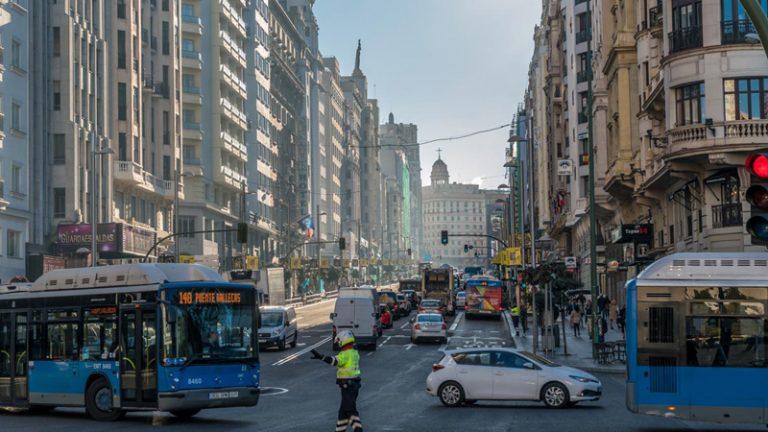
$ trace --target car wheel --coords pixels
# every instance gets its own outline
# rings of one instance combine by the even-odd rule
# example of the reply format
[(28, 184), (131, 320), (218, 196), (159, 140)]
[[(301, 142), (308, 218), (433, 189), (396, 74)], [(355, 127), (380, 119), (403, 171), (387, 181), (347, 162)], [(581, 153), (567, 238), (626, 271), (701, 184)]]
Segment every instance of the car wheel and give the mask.
[(541, 397), (545, 404), (547, 406), (551, 408), (563, 408), (567, 406), (570, 401), (569, 393), (566, 387), (562, 383), (554, 382), (546, 385), (542, 390)]
[(278, 349), (281, 350), (281, 351), (286, 349), (286, 338), (284, 335), (283, 337), (279, 343), (278, 344)]
[(297, 330), (294, 334), (293, 340), (292, 341), (290, 345), (293, 349), (294, 348), (297, 346), (298, 332)]
[(86, 411), (89, 416), (95, 420), (102, 421), (114, 421), (124, 416), (124, 411), (113, 407), (112, 388), (105, 378), (100, 378), (91, 383), (86, 392)]
[(453, 381), (448, 381), (441, 385), (438, 390), (438, 396), (443, 404), (447, 407), (456, 407), (461, 405), (464, 401), (464, 392), (462, 387), (457, 383)]
[(183, 410), (176, 410), (170, 411), (171, 414), (176, 417), (183, 420), (188, 420), (190, 419), (200, 412), (200, 409), (187, 409)]

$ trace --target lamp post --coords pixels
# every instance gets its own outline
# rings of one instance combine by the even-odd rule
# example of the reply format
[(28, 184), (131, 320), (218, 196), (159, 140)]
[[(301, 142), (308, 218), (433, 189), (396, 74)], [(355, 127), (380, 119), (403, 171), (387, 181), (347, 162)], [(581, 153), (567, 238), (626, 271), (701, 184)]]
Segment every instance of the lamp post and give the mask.
[(762, 43), (762, 44), (767, 56), (768, 56), (768, 18), (766, 15), (766, 11), (763, 11), (759, 1), (757, 0), (740, 0), (743, 7), (755, 27), (758, 37)]

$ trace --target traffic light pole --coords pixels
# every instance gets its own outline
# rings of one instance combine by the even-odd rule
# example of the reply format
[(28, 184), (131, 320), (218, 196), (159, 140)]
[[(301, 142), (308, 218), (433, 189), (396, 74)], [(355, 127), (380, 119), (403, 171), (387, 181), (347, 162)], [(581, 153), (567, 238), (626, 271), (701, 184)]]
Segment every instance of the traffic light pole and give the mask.
[(446, 235), (450, 238), (451, 237), (470, 237), (474, 238), (483, 237), (491, 239), (496, 241), (503, 245), (506, 249), (508, 247), (507, 243), (500, 239), (496, 237), (491, 235), (479, 234), (450, 234)]
[(758, 0), (740, 0), (741, 3), (747, 14), (751, 20), (756, 30), (767, 56), (768, 56), (768, 18), (762, 8)]

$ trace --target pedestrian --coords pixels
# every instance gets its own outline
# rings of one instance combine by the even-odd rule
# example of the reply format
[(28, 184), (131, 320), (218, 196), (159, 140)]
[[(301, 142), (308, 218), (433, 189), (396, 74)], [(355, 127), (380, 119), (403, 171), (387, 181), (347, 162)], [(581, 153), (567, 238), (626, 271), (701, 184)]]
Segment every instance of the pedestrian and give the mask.
[(524, 303), (520, 309), (520, 317), (522, 329), (522, 333), (525, 337), (527, 333), (528, 319), (528, 313), (527, 308)]
[(581, 315), (578, 307), (574, 307), (571, 312), (570, 319), (572, 325), (574, 337), (580, 337)]
[(619, 309), (617, 319), (617, 325), (622, 334), (622, 337), (625, 337), (626, 315), (626, 308), (627, 307), (623, 306)]
[(618, 312), (618, 308), (616, 299), (615, 298), (610, 301), (608, 313), (610, 329), (614, 329), (614, 325), (616, 325), (617, 318)]
[(359, 363), (360, 357), (358, 352), (354, 347), (354, 335), (348, 331), (343, 331), (336, 336), (334, 342), (342, 348), (337, 356), (325, 356), (313, 349), (311, 353), (313, 359), (321, 360), (337, 368), (337, 377), (336, 382), (341, 391), (341, 402), (339, 410), (336, 431), (343, 432), (351, 425), (353, 432), (362, 432), (363, 428), (356, 406), (356, 402), (361, 385)]
[(602, 317), (604, 317), (608, 303), (608, 299), (606, 295), (604, 294), (600, 294), (597, 301), (597, 308), (598, 314)]
[(516, 336), (520, 336), (519, 326), (520, 318), (520, 309), (516, 304), (511, 310), (511, 315), (514, 329), (515, 329)]

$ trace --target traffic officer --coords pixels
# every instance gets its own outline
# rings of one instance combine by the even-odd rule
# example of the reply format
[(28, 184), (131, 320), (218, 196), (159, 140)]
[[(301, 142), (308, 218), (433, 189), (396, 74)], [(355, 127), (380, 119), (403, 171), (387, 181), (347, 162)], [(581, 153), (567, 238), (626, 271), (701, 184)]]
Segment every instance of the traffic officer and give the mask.
[(516, 334), (516, 336), (520, 336), (519, 327), (520, 318), (521, 312), (519, 306), (515, 305), (511, 310), (511, 315)]
[(323, 355), (315, 350), (311, 351), (313, 359), (321, 360), (337, 368), (337, 383), (341, 390), (341, 404), (339, 410), (336, 432), (345, 432), (350, 425), (354, 432), (362, 432), (363, 430), (359, 415), (356, 406), (356, 402), (361, 384), (359, 365), (360, 354), (354, 347), (355, 338), (351, 331), (343, 331), (336, 336), (334, 341), (341, 349), (338, 355), (332, 357)]

